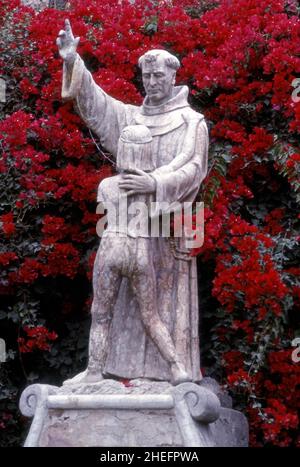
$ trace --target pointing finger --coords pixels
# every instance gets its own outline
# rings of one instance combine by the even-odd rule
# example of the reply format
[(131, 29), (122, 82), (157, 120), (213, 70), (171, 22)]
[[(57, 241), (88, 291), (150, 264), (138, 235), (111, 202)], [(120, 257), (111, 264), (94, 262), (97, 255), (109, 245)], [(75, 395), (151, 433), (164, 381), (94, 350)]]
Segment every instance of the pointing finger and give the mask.
[(74, 38), (71, 26), (69, 20), (66, 20), (65, 23), (65, 29), (67, 36), (71, 38), (71, 39), (75, 39)]
[(65, 19), (65, 28), (67, 32), (71, 32), (71, 27), (69, 19)]

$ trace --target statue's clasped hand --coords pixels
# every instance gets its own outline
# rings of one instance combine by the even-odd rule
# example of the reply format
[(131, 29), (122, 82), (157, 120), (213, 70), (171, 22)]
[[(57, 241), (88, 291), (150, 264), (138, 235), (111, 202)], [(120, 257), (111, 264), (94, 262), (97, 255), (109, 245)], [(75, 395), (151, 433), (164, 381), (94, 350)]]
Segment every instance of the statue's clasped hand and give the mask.
[(119, 183), (119, 188), (127, 190), (127, 197), (135, 194), (139, 194), (154, 193), (156, 188), (156, 184), (155, 180), (152, 176), (145, 172), (139, 169), (135, 169), (130, 173), (122, 174), (122, 179)]

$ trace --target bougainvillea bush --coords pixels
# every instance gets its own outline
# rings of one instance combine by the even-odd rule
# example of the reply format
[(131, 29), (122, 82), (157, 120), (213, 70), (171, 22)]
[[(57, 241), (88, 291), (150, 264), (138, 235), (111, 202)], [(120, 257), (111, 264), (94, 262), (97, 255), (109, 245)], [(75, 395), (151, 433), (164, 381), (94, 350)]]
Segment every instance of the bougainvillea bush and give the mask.
[(0, 295), (0, 337), (5, 338), (7, 347), (6, 363), (1, 363), (0, 436), (2, 445), (19, 445), (24, 438), (29, 423), (18, 412), (17, 403), (21, 390), (36, 381), (57, 384), (84, 368), (86, 363), (91, 295), (91, 273), (98, 240), (96, 233), (96, 189), (99, 181), (113, 172), (109, 158), (75, 113), (72, 103), (61, 101), (62, 62), (58, 54), (55, 39), (67, 15), (76, 35), (81, 37), (79, 51), (97, 83), (113, 96), (128, 103), (141, 104), (143, 97), (140, 74), (136, 65), (138, 57), (150, 48), (164, 48), (178, 56), (182, 63), (177, 82), (190, 85), (192, 107), (205, 114), (210, 130), (210, 170), (198, 196), (205, 202), (205, 243), (192, 253), (199, 257), (199, 290), (201, 309), (201, 339), (203, 372), (219, 381), (233, 396), (235, 407), (247, 414), (250, 424), (252, 446), (299, 446), (300, 364), (292, 360), (292, 341), (299, 333), (300, 274), (299, 257), (300, 143), (300, 99), (292, 99), (293, 81), (300, 76), (300, 24), (298, 3), (292, 0), (148, 1), (73, 0), (69, 2), (69, 12), (49, 8), (39, 13), (20, 5), (18, 0), (2, 0), (0, 8), (0, 75), (6, 86), (6, 100), (0, 104)]

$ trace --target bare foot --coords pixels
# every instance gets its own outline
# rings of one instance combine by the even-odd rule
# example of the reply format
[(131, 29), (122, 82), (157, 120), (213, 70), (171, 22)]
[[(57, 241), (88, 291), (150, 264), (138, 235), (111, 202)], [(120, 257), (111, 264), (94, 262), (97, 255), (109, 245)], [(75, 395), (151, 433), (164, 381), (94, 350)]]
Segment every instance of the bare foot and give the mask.
[(79, 384), (84, 383), (82, 384), (95, 383), (102, 381), (103, 380), (103, 376), (100, 372), (96, 373), (91, 373), (87, 368), (86, 370), (80, 373), (74, 377), (65, 381), (64, 381), (63, 385), (68, 385)]
[(189, 382), (192, 380), (191, 378), (185, 370), (182, 364), (177, 362), (176, 362), (171, 365), (172, 381), (173, 385), (177, 385), (185, 382)]

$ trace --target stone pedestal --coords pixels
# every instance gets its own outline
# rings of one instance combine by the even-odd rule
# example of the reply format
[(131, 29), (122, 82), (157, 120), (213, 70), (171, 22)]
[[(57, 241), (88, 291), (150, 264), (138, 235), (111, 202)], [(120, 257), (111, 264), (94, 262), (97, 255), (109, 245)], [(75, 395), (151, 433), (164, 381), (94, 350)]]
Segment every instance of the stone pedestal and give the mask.
[(132, 380), (129, 386), (113, 380), (104, 380), (96, 384), (76, 385), (65, 385), (61, 388), (39, 384), (30, 386), (23, 391), (20, 402), (20, 408), (23, 415), (34, 418), (24, 446), (51, 447), (82, 447), (87, 446), (108, 447), (175, 447), (248, 446), (248, 424), (244, 414), (231, 409), (231, 399), (221, 393), (219, 386), (213, 380), (205, 379), (200, 384), (186, 383), (173, 387), (169, 383), (140, 380)]

